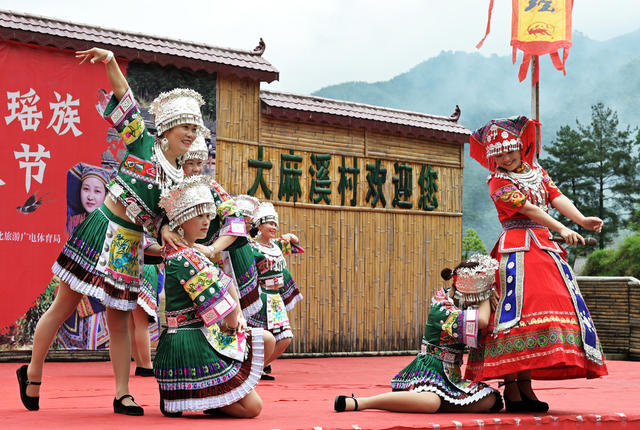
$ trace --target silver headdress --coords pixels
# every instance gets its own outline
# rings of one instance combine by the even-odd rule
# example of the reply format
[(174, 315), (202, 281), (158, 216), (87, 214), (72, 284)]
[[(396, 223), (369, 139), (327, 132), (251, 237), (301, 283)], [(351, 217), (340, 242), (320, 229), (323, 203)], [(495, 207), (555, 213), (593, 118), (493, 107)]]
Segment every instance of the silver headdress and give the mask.
[(259, 206), (260, 204), (259, 200), (253, 196), (247, 195), (239, 195), (234, 197), (234, 201), (242, 214), (244, 216), (253, 218), (254, 214)]
[(200, 107), (204, 104), (204, 100), (200, 94), (192, 89), (177, 88), (167, 92), (163, 92), (154, 99), (150, 106), (149, 110), (154, 116), (158, 136), (175, 126), (182, 124), (193, 124), (198, 126), (199, 134), (206, 138), (210, 137), (210, 131), (204, 125)]
[(455, 297), (459, 302), (460, 306), (464, 306), (469, 304), (478, 303), (491, 297), (495, 280), (496, 270), (498, 270), (499, 265), (498, 261), (487, 255), (475, 254), (467, 259), (468, 262), (476, 262), (479, 264), (474, 267), (463, 267), (456, 269), (453, 278), (453, 283), (455, 287)]
[(261, 202), (253, 215), (253, 219), (252, 224), (255, 227), (268, 222), (273, 222), (278, 226), (278, 215), (272, 203), (268, 202)]
[(189, 149), (185, 154), (181, 155), (179, 160), (180, 164), (184, 164), (184, 162), (188, 160), (197, 159), (207, 162), (209, 153), (207, 145), (204, 138), (199, 134), (190, 146)]
[(519, 136), (493, 123), (487, 133), (486, 138), (486, 158), (499, 155), (504, 153), (523, 149), (523, 144)]
[(205, 213), (215, 213), (216, 207), (209, 185), (210, 178), (202, 175), (199, 175), (186, 178), (182, 182), (166, 191), (161, 198), (159, 204), (165, 211), (169, 220), (169, 225), (172, 230), (192, 218)]

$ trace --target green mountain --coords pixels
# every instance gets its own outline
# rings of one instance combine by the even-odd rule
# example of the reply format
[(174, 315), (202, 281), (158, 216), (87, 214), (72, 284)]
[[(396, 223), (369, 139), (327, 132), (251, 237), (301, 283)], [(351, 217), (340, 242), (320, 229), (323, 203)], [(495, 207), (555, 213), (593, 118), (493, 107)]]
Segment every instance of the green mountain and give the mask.
[[(313, 95), (446, 116), (451, 114), (458, 103), (462, 111), (460, 122), (472, 131), (493, 118), (530, 113), (530, 77), (520, 84), (517, 77), (520, 59), (513, 65), (510, 56), (487, 56), (477, 53), (443, 51), (437, 56), (419, 64), (407, 72), (383, 82), (349, 82), (322, 88)], [(540, 96), (543, 150), (555, 136), (557, 130), (563, 125), (575, 126), (576, 119), (583, 123), (589, 123), (592, 105), (600, 101), (618, 112), (621, 125), (630, 124), (633, 128), (640, 124), (640, 72), (640, 30), (606, 41), (595, 41), (578, 32), (573, 33), (573, 45), (566, 64), (567, 76), (555, 70), (548, 56), (542, 57), (540, 63)], [(491, 248), (501, 230), (493, 204), (489, 197), (486, 183), (487, 171), (467, 155), (464, 168), (463, 228), (472, 227), (479, 233), (487, 248)]]

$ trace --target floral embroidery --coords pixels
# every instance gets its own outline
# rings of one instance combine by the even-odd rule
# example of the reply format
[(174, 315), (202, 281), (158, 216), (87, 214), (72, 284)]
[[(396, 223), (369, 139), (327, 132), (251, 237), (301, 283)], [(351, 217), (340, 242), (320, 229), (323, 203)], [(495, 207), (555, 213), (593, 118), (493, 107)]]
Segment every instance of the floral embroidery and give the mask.
[(128, 123), (125, 126), (119, 133), (123, 139), (126, 145), (128, 145), (133, 142), (137, 140), (143, 132), (145, 128), (144, 121), (141, 116), (139, 112), (135, 112), (130, 118)]
[(208, 288), (212, 287), (218, 281), (218, 277), (212, 268), (208, 268), (198, 273), (190, 279), (184, 284), (184, 289), (189, 295), (192, 300), (195, 301), (197, 296), (202, 292)]
[(504, 202), (509, 204), (513, 207), (519, 208), (525, 205), (527, 199), (524, 193), (523, 193), (514, 185), (510, 184), (502, 187), (495, 191), (491, 196), (494, 201), (502, 200)]
[(240, 217), (242, 216), (238, 209), (238, 208), (233, 200), (227, 200), (217, 206), (216, 212), (218, 216), (222, 219), (226, 219), (228, 217)]

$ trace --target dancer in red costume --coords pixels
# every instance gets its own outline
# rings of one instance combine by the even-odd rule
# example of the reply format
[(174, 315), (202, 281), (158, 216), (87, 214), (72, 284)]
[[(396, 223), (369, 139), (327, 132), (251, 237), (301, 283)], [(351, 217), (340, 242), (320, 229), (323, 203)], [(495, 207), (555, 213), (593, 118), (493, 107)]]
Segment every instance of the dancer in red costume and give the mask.
[(550, 229), (559, 233), (567, 244), (585, 243), (583, 237), (554, 219), (547, 212), (551, 206), (585, 229), (600, 232), (604, 221), (595, 217), (586, 217), (560, 192), (546, 172), (534, 159), (537, 121), (521, 116), (491, 121), (474, 132), (471, 138), (471, 156), (491, 171), (489, 187), (503, 230), (490, 254), (500, 262), (497, 283), (500, 297), (498, 305), (491, 317), (489, 326), (481, 341), (482, 347), (471, 352), (465, 377), (474, 380), (504, 378), (506, 410), (512, 412), (547, 412), (548, 404), (538, 400), (531, 387), (531, 379), (545, 379), (594, 378), (608, 374), (595, 328), (572, 271), (565, 258), (566, 252), (556, 243), (550, 240)]

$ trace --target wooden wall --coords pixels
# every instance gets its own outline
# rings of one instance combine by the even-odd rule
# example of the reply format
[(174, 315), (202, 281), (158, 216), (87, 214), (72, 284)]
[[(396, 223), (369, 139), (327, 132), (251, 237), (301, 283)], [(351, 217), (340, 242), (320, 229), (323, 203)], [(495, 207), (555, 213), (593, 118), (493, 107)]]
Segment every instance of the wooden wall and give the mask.
[[(461, 254), (462, 202), (462, 146), (381, 134), (359, 129), (293, 122), (261, 116), (257, 97), (257, 86), (250, 82), (231, 79), (220, 76), (218, 82), (217, 180), (231, 193), (246, 193), (256, 179), (256, 169), (248, 166), (248, 159), (257, 159), (259, 145), (263, 151), (262, 159), (271, 161), (274, 167), (264, 171), (264, 176), (279, 214), (281, 231), (297, 233), (306, 252), (288, 257), (289, 267), (305, 298), (290, 314), (295, 338), (287, 353), (321, 353), (412, 350), (418, 349), (427, 314), (430, 295), (443, 284), (439, 274), (442, 267), (454, 267)], [(300, 182), (302, 194), (296, 203), (278, 197), (282, 155), (292, 151), (303, 159), (296, 167), (302, 171)], [(330, 154), (331, 204), (310, 202), (312, 154)], [(394, 162), (403, 162), (412, 167), (412, 209), (404, 209), (392, 207)], [(379, 204), (374, 208), (364, 199), (368, 189), (366, 163), (374, 164), (378, 159), (388, 172), (383, 189), (387, 207)], [(427, 165), (438, 174), (437, 208), (431, 211), (418, 209), (419, 192), (418, 179), (421, 167)], [(359, 169), (356, 207), (349, 206), (350, 194), (342, 206), (338, 186), (343, 154), (348, 167), (356, 156)], [(264, 200), (264, 192), (259, 187), (255, 196)]]

